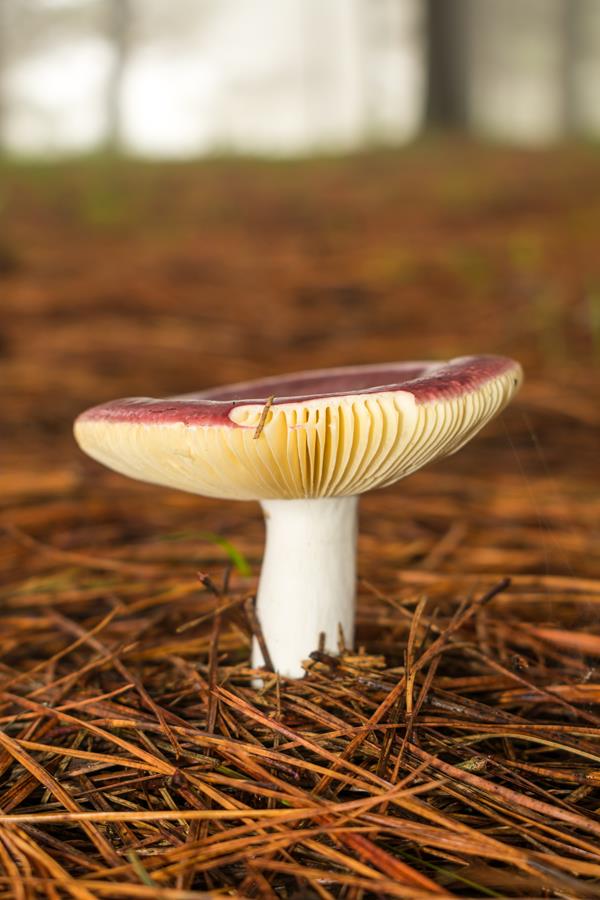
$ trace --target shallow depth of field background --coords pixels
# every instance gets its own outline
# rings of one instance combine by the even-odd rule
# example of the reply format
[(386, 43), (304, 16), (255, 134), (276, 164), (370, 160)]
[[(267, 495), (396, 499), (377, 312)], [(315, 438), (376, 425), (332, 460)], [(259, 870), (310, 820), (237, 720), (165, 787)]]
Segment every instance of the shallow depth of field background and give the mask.
[[(0, 128), (4, 157), (1, 167), (0, 332), (2, 503), (44, 499), (72, 503), (67, 519), (48, 523), (48, 539), (60, 545), (111, 546), (112, 532), (78, 511), (78, 492), (99, 492), (109, 520), (130, 492), (150, 505), (157, 520), (127, 503), (128, 527), (148, 535), (214, 516), (215, 506), (193, 498), (132, 485), (83, 460), (70, 438), (71, 419), (84, 407), (116, 396), (179, 393), (218, 383), (310, 367), (493, 352), (516, 356), (525, 366), (526, 387), (514, 409), (463, 453), (366, 502), (391, 509), (391, 528), (409, 529), (402, 498), (432, 488), (436, 499), (454, 475), (458, 508), (432, 520), (436, 535), (463, 514), (462, 471), (476, 478), (475, 503), (509, 504), (513, 495), (541, 539), (538, 554), (510, 560), (525, 571), (569, 572), (569, 551), (554, 552), (551, 523), (558, 508), (567, 516), (573, 491), (587, 500), (569, 526), (586, 544), (595, 523), (600, 336), (599, 163), (600, 7), (592, 0), (499, 0), (444, 2), (338, 0), (325, 5), (307, 0), (171, 3), (161, 0), (19, 0), (0, 4)], [(239, 541), (258, 510), (223, 503), (216, 508)], [(456, 545), (456, 567), (479, 567), (463, 537)], [(6, 520), (36, 533), (36, 517), (20, 508)], [(503, 570), (503, 554), (488, 545), (483, 567)], [(42, 560), (16, 557), (13, 546), (5, 563), (40, 567)], [(382, 525), (377, 515), (363, 531), (363, 542)], [(586, 552), (585, 566), (597, 567), (597, 557)]]
[[(363, 498), (360, 540), (358, 643), (400, 667), (408, 627), (404, 618), (391, 625), (384, 595), (413, 606), (422, 594), (451, 604), (510, 575), (513, 585), (494, 602), (501, 613), (486, 639), (497, 658), (534, 678), (539, 662), (570, 653), (575, 678), (588, 686), (591, 705), (598, 702), (600, 463), (600, 3), (595, 0), (35, 0), (0, 0), (0, 527), (0, 597), (6, 617), (2, 628), (2, 672), (12, 677), (74, 640), (56, 624), (58, 612), (90, 627), (119, 602), (145, 610), (172, 596), (183, 622), (215, 604), (197, 588), (197, 570), (220, 582), (229, 558), (222, 537), (247, 558), (253, 575), (231, 574), (233, 588), (253, 591), (262, 553), (263, 527), (258, 505), (212, 501), (128, 481), (83, 458), (70, 435), (73, 417), (90, 405), (121, 396), (177, 394), (223, 383), (313, 367), (497, 353), (515, 356), (525, 369), (525, 387), (510, 409), (463, 450), (390, 488)], [(207, 636), (162, 625), (130, 664), (152, 664), (154, 652), (195, 662), (206, 658)], [(222, 660), (243, 665), (250, 640), (235, 625), (221, 635)]]

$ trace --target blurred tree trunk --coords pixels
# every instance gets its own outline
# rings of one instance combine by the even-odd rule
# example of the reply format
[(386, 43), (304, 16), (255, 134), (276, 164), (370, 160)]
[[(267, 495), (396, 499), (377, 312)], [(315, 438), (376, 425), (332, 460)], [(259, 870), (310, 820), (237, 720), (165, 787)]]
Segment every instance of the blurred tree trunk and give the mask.
[(114, 55), (114, 60), (108, 80), (106, 98), (106, 148), (109, 152), (118, 153), (122, 148), (122, 124), (121, 103), (123, 79), (127, 63), (130, 44), (132, 21), (132, 5), (131, 0), (109, 0), (108, 12), (109, 16), (108, 29), (108, 34), (112, 44)]
[(470, 0), (425, 0), (425, 18), (427, 53), (427, 82), (425, 108), (425, 121), (428, 126), (463, 129), (469, 125), (469, 100), (468, 95), (469, 73), (469, 34)]
[(563, 46), (562, 87), (562, 108), (563, 125), (568, 135), (578, 131), (580, 124), (577, 70), (577, 63), (580, 56), (582, 47), (580, 28), (583, 3), (579, 0), (563, 0), (563, 7), (562, 14), (563, 18), (562, 29)]
[(596, 0), (564, 0), (565, 28), (570, 38), (564, 54), (564, 69), (570, 71), (570, 82), (565, 89), (563, 97), (567, 123), (576, 133), (598, 137), (600, 133), (600, 104), (598, 100), (598, 85), (600, 85), (600, 3)]

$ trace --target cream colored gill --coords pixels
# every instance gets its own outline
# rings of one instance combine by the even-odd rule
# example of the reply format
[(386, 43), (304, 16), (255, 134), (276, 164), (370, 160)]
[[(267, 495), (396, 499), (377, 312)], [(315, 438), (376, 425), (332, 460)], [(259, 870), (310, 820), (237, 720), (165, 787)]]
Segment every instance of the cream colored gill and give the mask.
[[(417, 404), (412, 394), (402, 391), (384, 392), (275, 404), (264, 414), (264, 405), (254, 403), (235, 406), (229, 415), (235, 426), (86, 421), (77, 423), (75, 433), (81, 448), (96, 460), (121, 473), (137, 479), (207, 496), (247, 500), (348, 496), (390, 484), (440, 456), (454, 452), (507, 403), (514, 391), (514, 372), (485, 383), (479, 390), (450, 399)], [(263, 425), (258, 438), (255, 431), (262, 419)]]

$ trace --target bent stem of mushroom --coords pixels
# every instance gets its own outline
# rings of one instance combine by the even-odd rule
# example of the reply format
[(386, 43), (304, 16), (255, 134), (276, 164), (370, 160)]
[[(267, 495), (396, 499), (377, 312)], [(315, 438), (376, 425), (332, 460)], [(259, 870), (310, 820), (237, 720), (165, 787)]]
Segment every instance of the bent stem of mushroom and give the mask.
[[(336, 652), (341, 628), (347, 647), (353, 646), (356, 583), (357, 497), (316, 499), (270, 500), (261, 502), (266, 522), (266, 544), (257, 598), (257, 613), (263, 634), (275, 671), (287, 677), (301, 677), (304, 673), (302, 662), (319, 646), (320, 634), (325, 634), (325, 649)], [(255, 638), (252, 659), (255, 668), (264, 665), (263, 656)]]

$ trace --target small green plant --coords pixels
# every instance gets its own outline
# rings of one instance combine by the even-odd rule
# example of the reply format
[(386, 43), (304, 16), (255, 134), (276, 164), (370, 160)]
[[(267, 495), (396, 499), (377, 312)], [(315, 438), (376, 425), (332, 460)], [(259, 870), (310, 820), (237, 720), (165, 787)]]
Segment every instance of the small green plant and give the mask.
[(213, 532), (181, 531), (162, 536), (162, 540), (166, 542), (173, 542), (185, 540), (203, 540), (219, 546), (224, 550), (228, 558), (239, 574), (246, 577), (252, 574), (251, 567), (243, 553), (238, 549), (227, 539), (221, 535)]

